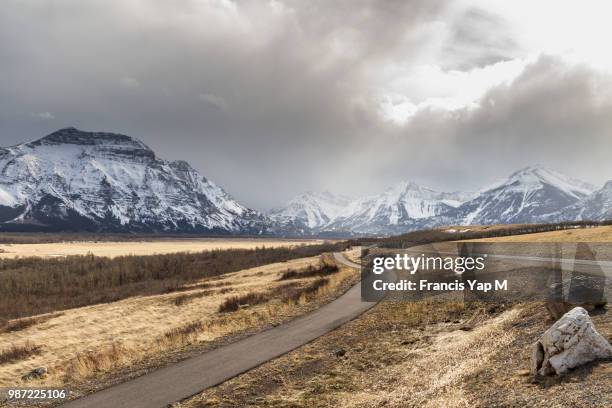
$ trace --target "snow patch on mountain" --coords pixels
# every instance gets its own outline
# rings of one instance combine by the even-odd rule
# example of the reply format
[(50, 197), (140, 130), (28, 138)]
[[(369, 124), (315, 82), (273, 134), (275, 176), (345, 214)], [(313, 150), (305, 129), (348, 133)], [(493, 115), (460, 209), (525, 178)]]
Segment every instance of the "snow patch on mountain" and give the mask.
[(308, 192), (295, 197), (292, 199), (283, 207), (271, 210), (269, 214), (272, 218), (281, 222), (292, 221), (302, 225), (308, 228), (319, 228), (325, 226), (332, 220), (339, 216), (350, 200), (349, 198), (324, 191), (326, 192)]

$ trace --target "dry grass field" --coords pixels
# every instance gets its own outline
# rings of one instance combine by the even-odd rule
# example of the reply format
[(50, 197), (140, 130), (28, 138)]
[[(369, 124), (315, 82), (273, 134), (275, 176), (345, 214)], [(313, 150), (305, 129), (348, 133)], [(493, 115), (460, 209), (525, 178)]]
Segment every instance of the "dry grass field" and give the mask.
[[(612, 362), (592, 364), (574, 371), (566, 377), (535, 380), (528, 373), (530, 346), (550, 324), (542, 305), (524, 304), (510, 307), (454, 302), (383, 302), (360, 318), (300, 349), (181, 403), (175, 404), (175, 408), (232, 407), (242, 406), (263, 407), (416, 407), (606, 407), (612, 404), (611, 384)], [(612, 336), (612, 321), (609, 315), (598, 315), (593, 318), (600, 332)]]
[(321, 244), (323, 240), (307, 239), (302, 240), (290, 239), (242, 238), (191, 238), (189, 239), (160, 239), (145, 241), (88, 242), (84, 241), (44, 243), (12, 244), (0, 244), (0, 258), (30, 257), (34, 256), (48, 258), (90, 254), (112, 258), (127, 255), (147, 255), (186, 252), (198, 252), (208, 250), (243, 249), (251, 249), (264, 246), (268, 248), (281, 247), (292, 247), (300, 245), (310, 245)]
[[(535, 378), (529, 374), (530, 347), (552, 323), (542, 303), (483, 303), (458, 300), (435, 301), (430, 299), (410, 302), (384, 301), (359, 318), (303, 347), (223, 384), (175, 405), (176, 408), (231, 407), (241, 406), (264, 407), (428, 407), (612, 407), (612, 361), (604, 361), (586, 365), (563, 377)], [(504, 243), (506, 239), (528, 242), (532, 239), (542, 242), (575, 242), (582, 239), (586, 242), (610, 242), (610, 227), (595, 228), (496, 238)], [(593, 314), (593, 321), (601, 334), (612, 340), (612, 313)]]
[[(51, 314), (10, 321), (0, 333), (0, 385), (58, 386), (68, 384), (75, 390), (97, 388), (103, 381), (116, 381), (116, 375), (129, 376), (137, 370), (147, 369), (180, 358), (182, 352), (199, 351), (229, 337), (258, 330), (286, 320), (312, 309), (338, 295), (358, 280), (358, 272), (349, 268), (336, 268), (331, 257), (324, 255), (265, 265), (192, 282), (170, 293), (151, 296), (137, 296), (118, 301), (71, 309)], [(50, 371), (45, 379), (22, 383), (19, 378), (32, 369), (43, 365)], [(26, 345), (31, 352), (17, 352), (17, 357), (2, 359), (2, 355), (11, 356)], [(222, 305), (237, 303), (237, 308), (224, 309)], [(243, 301), (254, 296), (258, 298), (258, 302)]]
[(612, 242), (612, 226), (601, 226), (590, 228), (580, 228), (557, 231), (520, 235), (501, 237), (469, 240), (473, 242), (556, 242), (567, 243), (590, 242)]

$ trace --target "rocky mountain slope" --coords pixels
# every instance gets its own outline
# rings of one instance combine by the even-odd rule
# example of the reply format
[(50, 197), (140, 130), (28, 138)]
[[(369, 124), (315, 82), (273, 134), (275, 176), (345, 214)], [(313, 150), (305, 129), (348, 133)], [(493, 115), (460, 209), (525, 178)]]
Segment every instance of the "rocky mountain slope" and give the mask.
[(184, 161), (168, 161), (158, 158), (152, 150), (140, 141), (124, 135), (109, 133), (85, 132), (72, 128), (65, 128), (33, 142), (0, 149), (0, 227), (5, 230), (44, 229), (57, 230), (112, 231), (225, 233), (243, 233), (256, 234), (268, 232), (270, 225), (266, 217), (239, 204), (221, 188), (201, 175)]

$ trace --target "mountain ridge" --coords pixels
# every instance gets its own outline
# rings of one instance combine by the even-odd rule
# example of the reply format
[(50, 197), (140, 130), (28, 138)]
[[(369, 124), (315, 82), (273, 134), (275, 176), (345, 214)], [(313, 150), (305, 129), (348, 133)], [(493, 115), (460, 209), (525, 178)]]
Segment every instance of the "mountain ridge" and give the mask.
[(387, 235), (403, 233), (411, 230), (449, 225), (516, 223), (534, 223), (585, 220), (599, 221), (612, 218), (612, 179), (599, 189), (589, 184), (541, 166), (530, 166), (513, 172), (509, 177), (476, 192), (444, 192), (425, 187), (411, 181), (397, 183), (378, 194), (354, 198), (337, 195), (331, 192), (309, 192), (296, 196), (284, 206), (262, 213), (242, 205), (220, 187), (182, 160), (169, 161), (161, 158), (142, 141), (126, 135), (107, 132), (88, 132), (68, 127), (32, 141), (0, 149), (0, 230), (36, 230), (221, 234), (331, 236), (364, 235)]
[[(597, 191), (595, 186), (541, 166), (529, 166), (514, 172), (508, 177), (484, 188), (475, 193), (456, 192), (452, 193), (439, 192), (412, 182), (401, 182), (389, 188), (379, 195), (357, 198), (350, 203), (337, 219), (320, 228), (320, 230), (339, 231), (350, 231), (359, 233), (388, 235), (405, 232), (410, 230), (450, 225), (526, 223), (576, 221), (585, 219), (582, 215), (587, 214), (595, 221), (612, 218), (612, 182), (607, 183), (609, 193), (607, 201), (599, 206), (602, 198), (597, 198), (597, 194), (604, 195), (605, 187)], [(578, 213), (587, 204), (594, 209), (589, 212)]]

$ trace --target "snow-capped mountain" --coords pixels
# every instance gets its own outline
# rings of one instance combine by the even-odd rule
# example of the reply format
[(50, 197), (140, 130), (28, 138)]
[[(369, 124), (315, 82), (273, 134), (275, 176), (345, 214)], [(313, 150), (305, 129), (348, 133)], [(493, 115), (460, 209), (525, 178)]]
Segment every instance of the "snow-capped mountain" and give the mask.
[(201, 175), (184, 161), (168, 161), (158, 158), (152, 150), (139, 140), (120, 134), (81, 131), (74, 128), (65, 128), (35, 141), (0, 149), (0, 230), (37, 230), (179, 232), (230, 234), (282, 234), (286, 235), (345, 234), (361, 235), (366, 234), (386, 235), (445, 225), (552, 222), (582, 220), (612, 220), (612, 180), (596, 192), (594, 186), (542, 167), (529, 167), (513, 173), (509, 178), (476, 193), (440, 192), (409, 182), (399, 183), (380, 194), (351, 199), (329, 193), (306, 193), (291, 200), (285, 207), (270, 211), (268, 216), (242, 206), (221, 188)]
[[(391, 235), (419, 229), (450, 225), (525, 223), (538, 223), (583, 220), (602, 220), (612, 218), (612, 182), (607, 183), (603, 189), (593, 192), (595, 187), (552, 170), (537, 166), (525, 168), (514, 173), (505, 179), (476, 193), (448, 193), (440, 192), (411, 183), (400, 183), (380, 194), (351, 200), (344, 208), (334, 207), (335, 218), (329, 216), (312, 227), (315, 231), (346, 232), (361, 234)], [(298, 219), (291, 212), (285, 212), (288, 219)]]
[(24, 229), (28, 226), (38, 228), (96, 231), (196, 232), (225, 233), (265, 233), (269, 226), (268, 220), (262, 215), (239, 204), (221, 188), (201, 175), (184, 161), (168, 161), (158, 158), (152, 150), (139, 140), (120, 134), (81, 131), (74, 128), (65, 128), (35, 141), (0, 149), (0, 229)]
[(448, 212), (461, 204), (461, 195), (457, 193), (445, 193), (426, 188), (412, 182), (402, 182), (386, 190), (382, 194), (363, 198), (352, 201), (338, 217), (326, 226), (333, 230), (348, 230), (363, 233), (372, 233), (404, 231), (408, 228), (413, 228), (419, 224), (419, 220), (431, 218)]
[(448, 216), (456, 219), (456, 224), (465, 224), (527, 223), (538, 222), (547, 219), (565, 208), (579, 203), (594, 191), (595, 187), (587, 183), (573, 179), (555, 171), (541, 167), (527, 167), (512, 174), (508, 179), (481, 191), (477, 197), (459, 206), (456, 211)]
[(349, 198), (324, 191), (326, 192), (308, 192), (295, 197), (292, 199), (283, 207), (271, 210), (268, 214), (279, 223), (292, 222), (297, 226), (310, 229), (315, 229), (323, 227), (338, 217), (351, 200)]
[(402, 182), (388, 189), (381, 194), (350, 200), (344, 197), (338, 197), (328, 193), (307, 193), (299, 196), (290, 201), (286, 207), (272, 211), (272, 216), (277, 220), (292, 221), (318, 231), (334, 232), (339, 233), (347, 232), (354, 233), (384, 233), (403, 232), (419, 225), (421, 221), (447, 212), (457, 207), (467, 199), (474, 196), (470, 193), (444, 193), (420, 186), (412, 182)]

